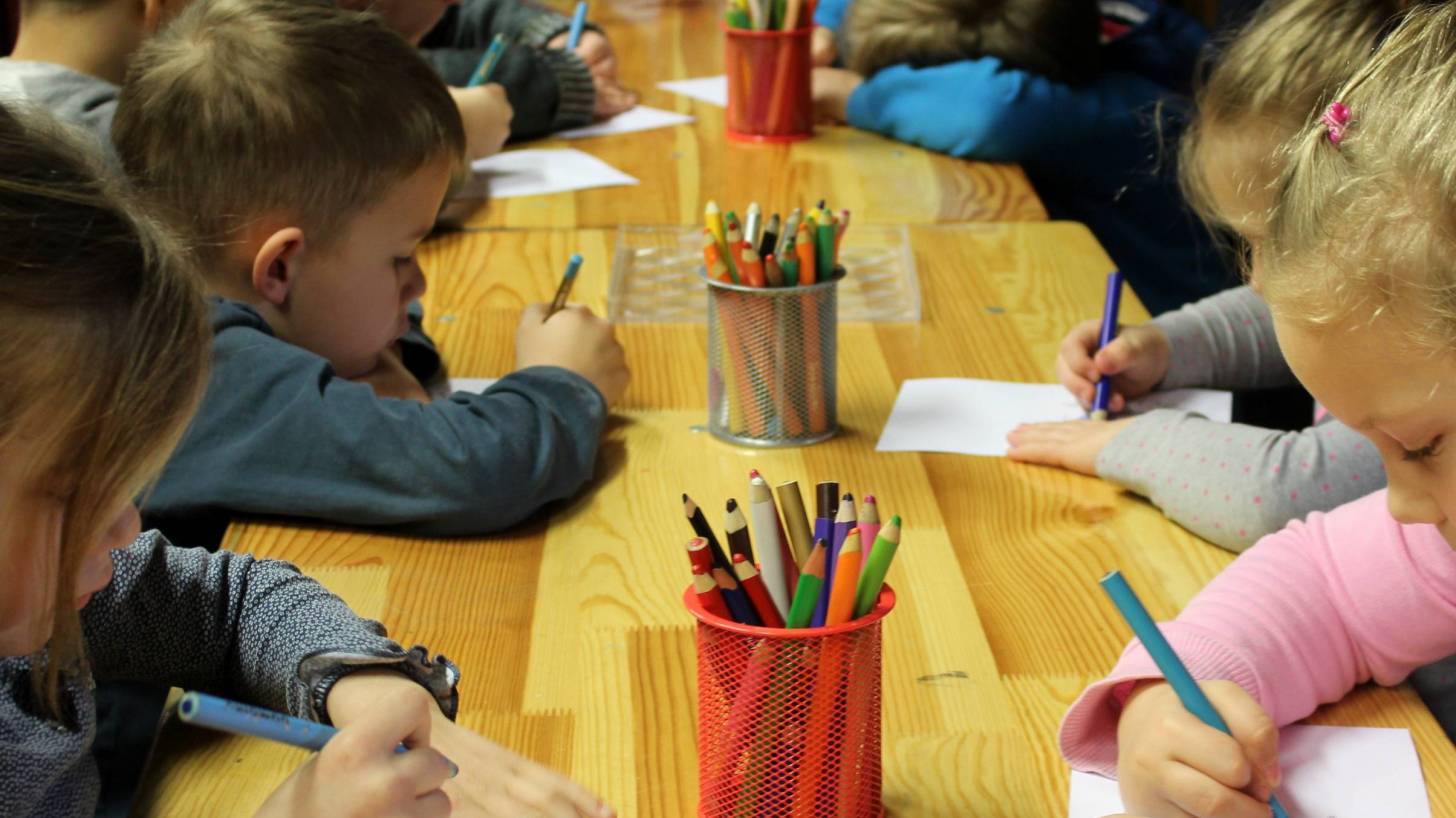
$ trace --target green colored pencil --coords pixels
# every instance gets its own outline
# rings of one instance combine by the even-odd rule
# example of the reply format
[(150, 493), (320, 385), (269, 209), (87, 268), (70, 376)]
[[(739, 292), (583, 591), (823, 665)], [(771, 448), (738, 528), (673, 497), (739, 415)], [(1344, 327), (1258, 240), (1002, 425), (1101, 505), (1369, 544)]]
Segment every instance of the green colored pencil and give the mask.
[(827, 543), (821, 538), (816, 540), (814, 547), (808, 559), (802, 567), (798, 584), (791, 606), (786, 628), (805, 628), (810, 625), (822, 589), (827, 549)]
[(862, 570), (856, 590), (856, 601), (854, 611), (854, 618), (864, 617), (873, 609), (879, 597), (887, 573), (899, 546), (901, 535), (901, 518), (896, 514), (879, 533)]

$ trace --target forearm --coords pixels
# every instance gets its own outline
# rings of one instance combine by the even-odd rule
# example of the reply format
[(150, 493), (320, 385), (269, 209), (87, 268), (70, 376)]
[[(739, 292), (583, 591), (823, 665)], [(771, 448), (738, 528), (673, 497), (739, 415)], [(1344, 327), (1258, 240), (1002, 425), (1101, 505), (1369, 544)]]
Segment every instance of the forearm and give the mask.
[(1151, 322), (1164, 331), (1170, 342), (1171, 354), (1168, 372), (1160, 387), (1165, 389), (1196, 387), (1228, 389), (1262, 389), (1293, 385), (1297, 382), (1282, 356), (1273, 327), (1272, 315), (1263, 299), (1248, 286), (1230, 289), (1156, 318)]

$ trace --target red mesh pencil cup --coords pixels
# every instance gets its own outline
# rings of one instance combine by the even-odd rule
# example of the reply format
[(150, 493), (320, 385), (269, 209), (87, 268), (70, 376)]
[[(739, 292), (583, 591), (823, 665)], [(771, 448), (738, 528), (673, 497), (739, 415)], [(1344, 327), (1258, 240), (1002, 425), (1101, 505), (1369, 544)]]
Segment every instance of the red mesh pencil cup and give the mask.
[(728, 97), (726, 117), (728, 137), (735, 140), (759, 142), (791, 142), (811, 137), (813, 132), (813, 103), (811, 85), (811, 27), (807, 26), (791, 31), (760, 31), (735, 28), (720, 23), (725, 33), (725, 64), (728, 81)]
[(683, 603), (697, 619), (698, 700), (699, 817), (750, 816), (754, 818), (882, 818), (881, 733), (881, 621), (895, 605), (895, 594), (886, 584), (871, 614), (841, 626), (794, 630), (753, 627), (725, 620), (705, 611), (690, 586)]

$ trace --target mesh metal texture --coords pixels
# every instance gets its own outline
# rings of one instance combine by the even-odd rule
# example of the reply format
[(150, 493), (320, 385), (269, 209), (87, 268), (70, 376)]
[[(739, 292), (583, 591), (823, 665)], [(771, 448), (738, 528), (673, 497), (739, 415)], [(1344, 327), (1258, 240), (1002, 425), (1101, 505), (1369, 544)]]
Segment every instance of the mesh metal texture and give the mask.
[(708, 430), (717, 437), (735, 443), (754, 446), (795, 446), (826, 440), (836, 432), (837, 288), (842, 274), (828, 281), (802, 287), (758, 288), (728, 284), (705, 278), (708, 285)]
[(699, 804), (700, 818), (879, 818), (883, 815), (881, 756), (881, 619), (894, 605), (894, 592), (886, 588), (870, 615), (838, 627), (789, 631), (752, 628), (725, 621), (703, 611), (690, 587), (684, 601), (697, 617)]

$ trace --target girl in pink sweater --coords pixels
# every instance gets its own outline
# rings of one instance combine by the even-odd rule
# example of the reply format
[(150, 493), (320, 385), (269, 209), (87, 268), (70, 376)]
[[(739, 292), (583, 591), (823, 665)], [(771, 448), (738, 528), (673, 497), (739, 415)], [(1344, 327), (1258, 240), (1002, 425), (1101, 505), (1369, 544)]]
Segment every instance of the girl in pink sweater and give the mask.
[(1369, 438), (1384, 462), (1390, 489), (1292, 525), (1254, 546), (1196, 597), (1165, 633), (1232, 728), (1232, 738), (1205, 726), (1185, 711), (1139, 645), (1130, 646), (1107, 679), (1085, 691), (1061, 725), (1061, 750), (1073, 767), (1118, 776), (1127, 808), (1149, 818), (1268, 818), (1268, 795), (1280, 782), (1276, 727), (1297, 721), (1366, 681), (1395, 685), (1416, 667), (1456, 652), (1456, 454), (1446, 444), (1456, 433), (1456, 144), (1447, 131), (1456, 118), (1456, 3), (1415, 10), (1340, 91), (1321, 117), (1292, 142), (1268, 241), (1255, 255), (1250, 279), (1271, 306), (1280, 345), (1294, 373), (1331, 413)]

